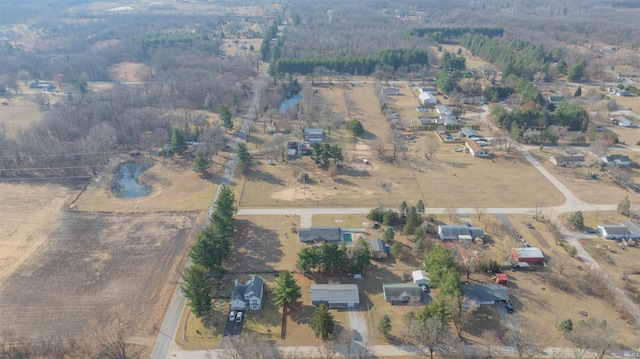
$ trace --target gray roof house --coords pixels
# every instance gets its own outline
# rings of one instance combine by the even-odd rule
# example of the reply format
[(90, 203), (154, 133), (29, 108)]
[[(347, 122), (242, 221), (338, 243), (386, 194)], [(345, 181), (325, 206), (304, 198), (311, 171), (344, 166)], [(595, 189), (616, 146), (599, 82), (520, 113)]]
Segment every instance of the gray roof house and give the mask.
[(459, 135), (466, 138), (474, 140), (480, 139), (478, 132), (470, 128), (465, 126), (466, 127), (462, 127), (459, 132)]
[(311, 298), (312, 304), (317, 306), (323, 304), (327, 305), (330, 308), (347, 308), (359, 306), (360, 301), (358, 288), (356, 284), (311, 284)]
[(509, 296), (506, 289), (503, 285), (462, 285), (462, 290), (469, 299), (475, 301), (481, 305), (489, 305), (494, 304), (498, 302), (505, 302), (509, 301)]
[(262, 300), (264, 291), (264, 282), (259, 276), (253, 276), (244, 284), (239, 284), (236, 279), (234, 291), (233, 290), (231, 297), (231, 310), (246, 310), (248, 306), (253, 312), (261, 309)]
[(416, 304), (421, 302), (422, 296), (422, 291), (419, 285), (414, 283), (383, 283), (383, 292), (385, 300), (386, 301), (393, 305), (398, 304)]
[(400, 92), (399, 88), (391, 86), (392, 87), (383, 88), (382, 90), (382, 94), (387, 95), (399, 95), (400, 93)]
[(439, 105), (441, 106), (436, 106), (436, 113), (440, 115), (451, 115), (452, 113), (452, 109), (447, 105)]
[(627, 227), (623, 225), (598, 225), (597, 228), (598, 233), (605, 239), (621, 239), (630, 238), (631, 233)]
[(600, 162), (609, 166), (628, 166), (632, 163), (629, 157), (625, 155), (619, 155), (615, 154), (617, 155), (611, 155), (603, 156), (600, 158)]
[(315, 226), (317, 227), (301, 228), (299, 229), (298, 234), (301, 242), (305, 242), (309, 243), (317, 241), (336, 242), (341, 240), (341, 227), (323, 226)]
[(444, 241), (449, 240), (472, 240), (475, 238), (479, 238), (484, 239), (485, 236), (482, 228), (473, 226), (461, 225), (452, 226), (448, 225), (438, 225), (438, 232), (440, 239)]
[(550, 162), (557, 166), (565, 167), (580, 166), (584, 165), (585, 159), (585, 155), (573, 155), (569, 156), (550, 156)]
[(628, 238), (635, 239), (640, 239), (640, 225), (634, 222), (630, 221), (626, 221), (621, 223), (624, 226), (628, 229), (630, 233), (630, 237)]
[(388, 257), (388, 254), (385, 249), (385, 243), (383, 240), (379, 239), (373, 239), (369, 241), (369, 245), (371, 254), (371, 257), (375, 259), (383, 259)]

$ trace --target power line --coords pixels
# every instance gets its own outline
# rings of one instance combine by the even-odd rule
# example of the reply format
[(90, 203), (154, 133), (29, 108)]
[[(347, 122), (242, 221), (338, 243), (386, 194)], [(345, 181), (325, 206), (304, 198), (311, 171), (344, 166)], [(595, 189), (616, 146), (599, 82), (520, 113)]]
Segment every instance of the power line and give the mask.
[(93, 155), (106, 154), (111, 154), (128, 153), (128, 151), (108, 151), (103, 152), (98, 152), (76, 153), (53, 154), (30, 155), (24, 155), (4, 156), (0, 156), (0, 158), (17, 158), (48, 157), (52, 157), (75, 156)]
[(72, 169), (82, 169), (93, 168), (108, 167), (108, 165), (86, 165), (84, 166), (60, 167), (56, 167), (36, 168), (30, 168), (26, 167), (21, 169), (15, 168), (8, 168), (6, 169), (0, 168), (0, 171), (13, 171), (17, 172), (22, 171), (48, 170)]

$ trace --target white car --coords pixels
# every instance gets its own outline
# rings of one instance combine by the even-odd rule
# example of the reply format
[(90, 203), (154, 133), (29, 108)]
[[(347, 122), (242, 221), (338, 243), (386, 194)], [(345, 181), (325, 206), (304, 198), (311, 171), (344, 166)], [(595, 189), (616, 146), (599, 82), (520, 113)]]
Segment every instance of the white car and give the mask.
[(243, 319), (243, 314), (242, 312), (238, 312), (236, 316), (236, 322), (241, 323)]
[(229, 315), (229, 321), (234, 321), (236, 318), (236, 313), (235, 311), (231, 311)]

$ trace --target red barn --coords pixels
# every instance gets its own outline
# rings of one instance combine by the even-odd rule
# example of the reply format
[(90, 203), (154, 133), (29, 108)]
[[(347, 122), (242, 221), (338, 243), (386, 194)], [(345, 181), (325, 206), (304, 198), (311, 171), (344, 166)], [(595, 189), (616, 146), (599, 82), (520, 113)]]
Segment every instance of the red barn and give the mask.
[(512, 248), (512, 256), (515, 262), (540, 263), (544, 261), (544, 255), (541, 249), (530, 247), (524, 247), (520, 248)]

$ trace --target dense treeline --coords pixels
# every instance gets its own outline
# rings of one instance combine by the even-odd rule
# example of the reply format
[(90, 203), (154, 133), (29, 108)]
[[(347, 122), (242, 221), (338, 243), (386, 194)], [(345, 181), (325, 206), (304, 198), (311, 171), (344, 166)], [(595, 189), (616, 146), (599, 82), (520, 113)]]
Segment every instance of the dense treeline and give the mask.
[(510, 112), (501, 107), (496, 107), (493, 112), (496, 122), (499, 126), (508, 130), (517, 137), (521, 137), (527, 128), (534, 128), (545, 129), (550, 126), (555, 125), (565, 127), (572, 131), (586, 131), (589, 123), (589, 117), (587, 112), (578, 105), (563, 101), (556, 108), (554, 112), (550, 112), (546, 109), (528, 108), (522, 108), (514, 110)]
[(143, 35), (139, 40), (144, 49), (151, 46), (170, 46), (174, 45), (178, 43), (190, 43), (197, 40), (203, 40), (207, 41), (210, 39), (206, 35), (201, 33), (183, 32), (154, 32), (156, 33), (147, 34)]
[(411, 36), (427, 37), (436, 42), (441, 42), (445, 40), (456, 39), (468, 34), (481, 35), (492, 37), (502, 37), (505, 29), (496, 27), (425, 27), (423, 28), (416, 28), (412, 29), (407, 33)]
[(341, 74), (345, 73), (363, 75), (370, 75), (375, 71), (377, 65), (387, 65), (392, 67), (395, 71), (401, 66), (409, 66), (415, 64), (423, 65), (424, 66), (428, 65), (428, 56), (426, 50), (412, 49), (398, 49), (383, 51), (374, 56), (352, 57), (328, 58), (281, 58), (276, 61), (277, 72), (282, 73), (291, 73), (308, 74), (313, 72), (316, 67), (323, 67)]
[(271, 61), (271, 52), (270, 41), (276, 37), (277, 31), (277, 25), (278, 24), (274, 23), (266, 30), (261, 43), (260, 52), (262, 56), (262, 60), (266, 62)]

